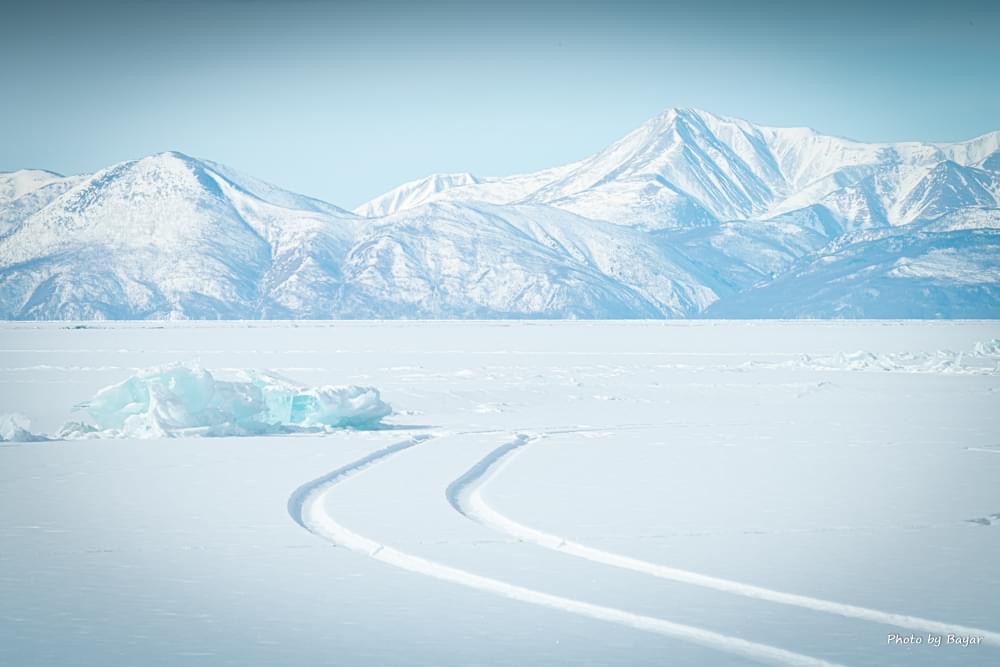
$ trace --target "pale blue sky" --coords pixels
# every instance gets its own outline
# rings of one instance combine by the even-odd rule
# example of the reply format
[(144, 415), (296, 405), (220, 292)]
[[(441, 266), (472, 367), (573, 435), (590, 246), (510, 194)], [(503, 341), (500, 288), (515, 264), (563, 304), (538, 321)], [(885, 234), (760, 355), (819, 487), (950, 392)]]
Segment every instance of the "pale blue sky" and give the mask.
[(808, 125), (825, 132), (866, 140), (960, 140), (1000, 128), (1000, 3), (951, 1), (936, 4), (887, 2), (874, 9), (854, 0), (814, 6), (802, 3), (690, 2), (549, 3), (395, 2), (333, 2), (107, 0), (81, 5), (38, 2), (8, 11), (0, 25), (0, 52), (4, 63), (0, 171), (35, 166), (68, 173), (88, 172), (118, 161), (170, 149), (216, 160), (281, 186), (351, 207), (404, 181), (436, 171), (470, 171), (479, 175), (500, 175), (538, 169), (578, 159), (609, 144), (667, 106), (695, 107), (771, 125)]

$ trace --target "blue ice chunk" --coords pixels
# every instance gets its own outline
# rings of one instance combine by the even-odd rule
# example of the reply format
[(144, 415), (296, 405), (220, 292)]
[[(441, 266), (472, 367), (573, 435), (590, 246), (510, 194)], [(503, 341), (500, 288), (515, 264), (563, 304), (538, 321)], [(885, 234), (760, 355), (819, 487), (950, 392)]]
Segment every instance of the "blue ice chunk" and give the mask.
[(30, 431), (30, 422), (28, 418), (18, 413), (0, 414), (0, 442), (34, 442), (45, 441), (50, 439), (42, 435), (35, 434)]
[(174, 365), (144, 370), (120, 383), (102, 389), (89, 401), (79, 406), (87, 412), (94, 424), (73, 423), (66, 426), (62, 435), (66, 437), (128, 437), (143, 438), (197, 435), (250, 435), (342, 427), (375, 428), (392, 410), (381, 398), (378, 390), (371, 387), (339, 386), (302, 387), (291, 381), (272, 374), (245, 371), (238, 380), (220, 380), (206, 369), (187, 365)]

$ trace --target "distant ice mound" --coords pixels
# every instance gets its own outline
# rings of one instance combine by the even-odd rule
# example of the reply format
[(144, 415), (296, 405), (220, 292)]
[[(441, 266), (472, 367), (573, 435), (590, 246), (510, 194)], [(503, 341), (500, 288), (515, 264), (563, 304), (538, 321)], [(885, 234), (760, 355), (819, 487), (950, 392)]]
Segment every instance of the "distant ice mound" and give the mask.
[(1000, 358), (1000, 338), (995, 338), (988, 341), (977, 342), (974, 347), (974, 355), (981, 357), (995, 357)]
[(1000, 375), (1000, 339), (975, 342), (971, 351), (959, 351), (943, 350), (919, 352), (873, 352), (861, 350), (854, 352), (841, 352), (835, 355), (814, 355), (802, 354), (800, 358), (778, 362), (758, 361), (745, 362), (740, 368), (790, 368), (821, 371), (869, 371), (952, 374)]
[(49, 440), (47, 437), (30, 432), (30, 422), (27, 417), (16, 413), (0, 415), (0, 442), (36, 442)]
[(60, 436), (66, 438), (106, 437), (123, 438), (152, 438), (200, 436), (262, 435), (280, 433), (313, 432), (345, 427), (368, 429), (378, 427), (381, 419), (392, 412), (375, 388), (355, 386), (326, 386), (307, 388), (273, 374), (243, 370), (234, 380), (217, 379), (207, 370), (196, 366), (174, 365), (143, 370), (123, 382), (101, 389), (91, 400), (76, 406), (86, 411), (94, 423), (70, 422), (63, 427)]

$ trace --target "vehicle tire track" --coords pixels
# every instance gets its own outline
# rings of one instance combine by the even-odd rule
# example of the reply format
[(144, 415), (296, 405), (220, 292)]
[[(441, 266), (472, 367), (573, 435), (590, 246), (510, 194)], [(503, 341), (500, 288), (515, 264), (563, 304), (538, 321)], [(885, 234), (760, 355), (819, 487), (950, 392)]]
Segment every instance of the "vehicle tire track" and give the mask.
[(553, 550), (587, 560), (668, 580), (686, 583), (755, 599), (889, 625), (914, 631), (981, 637), (984, 643), (1000, 646), (1000, 633), (956, 624), (940, 622), (913, 616), (893, 613), (796, 594), (784, 592), (658, 564), (594, 548), (521, 524), (493, 509), (483, 498), (481, 492), (488, 481), (501, 471), (525, 445), (540, 437), (520, 434), (511, 441), (495, 449), (447, 487), (445, 496), (455, 510), (470, 519), (503, 534)]
[(389, 457), (426, 441), (433, 436), (422, 435), (382, 448), (325, 475), (302, 485), (291, 494), (287, 505), (289, 514), (299, 525), (327, 541), (401, 569), (520, 601), (626, 626), (689, 642), (763, 662), (806, 667), (831, 667), (837, 664), (787, 650), (657, 618), (550, 594), (476, 574), (403, 552), (354, 532), (338, 523), (325, 510), (326, 497), (338, 484)]

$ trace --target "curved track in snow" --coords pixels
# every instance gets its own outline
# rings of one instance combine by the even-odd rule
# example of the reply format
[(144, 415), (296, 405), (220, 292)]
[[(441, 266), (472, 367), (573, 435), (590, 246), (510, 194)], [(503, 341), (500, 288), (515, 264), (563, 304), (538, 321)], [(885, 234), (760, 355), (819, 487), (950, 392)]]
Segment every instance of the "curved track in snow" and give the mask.
[(902, 628), (913, 631), (947, 634), (981, 636), (984, 643), (1000, 646), (1000, 633), (981, 629), (888, 612), (770, 589), (649, 562), (587, 546), (519, 523), (495, 510), (483, 498), (481, 492), (490, 479), (502, 470), (524, 446), (539, 438), (519, 434), (510, 442), (495, 449), (450, 485), (446, 491), (447, 500), (460, 513), (470, 519), (501, 533), (556, 551), (591, 561), (660, 578), (694, 585), (765, 601), (808, 609)]
[(713, 649), (739, 655), (753, 660), (785, 665), (809, 667), (829, 667), (837, 664), (787, 650), (657, 618), (550, 594), (472, 573), (398, 550), (354, 532), (338, 523), (325, 509), (327, 497), (338, 484), (379, 462), (431, 438), (425, 434), (385, 447), (299, 487), (290, 497), (288, 503), (289, 514), (301, 526), (327, 541), (401, 569), (528, 603), (622, 625), (701, 645)]

